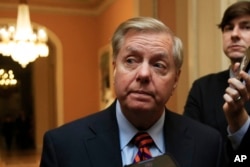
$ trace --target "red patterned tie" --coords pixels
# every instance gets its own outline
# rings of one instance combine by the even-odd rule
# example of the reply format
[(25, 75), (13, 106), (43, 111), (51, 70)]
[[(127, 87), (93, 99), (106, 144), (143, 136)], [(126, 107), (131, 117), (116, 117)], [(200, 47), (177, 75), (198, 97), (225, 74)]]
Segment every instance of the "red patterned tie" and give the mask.
[(149, 147), (153, 145), (154, 142), (150, 135), (146, 132), (138, 132), (135, 136), (133, 140), (135, 145), (138, 147), (138, 152), (135, 157), (134, 162), (134, 163), (142, 161), (148, 159), (152, 158), (152, 156), (150, 152)]

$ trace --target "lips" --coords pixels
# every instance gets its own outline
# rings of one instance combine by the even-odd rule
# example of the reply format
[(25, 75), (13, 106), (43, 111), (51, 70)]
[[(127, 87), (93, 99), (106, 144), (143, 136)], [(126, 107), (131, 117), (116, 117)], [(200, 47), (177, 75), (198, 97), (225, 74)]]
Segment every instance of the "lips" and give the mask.
[(246, 48), (240, 45), (230, 45), (228, 48), (232, 50), (241, 50)]
[(139, 90), (135, 90), (137, 91), (131, 91), (128, 93), (133, 94), (138, 94), (139, 96), (141, 95), (144, 96), (142, 95), (151, 96), (153, 97), (154, 96), (152, 92)]

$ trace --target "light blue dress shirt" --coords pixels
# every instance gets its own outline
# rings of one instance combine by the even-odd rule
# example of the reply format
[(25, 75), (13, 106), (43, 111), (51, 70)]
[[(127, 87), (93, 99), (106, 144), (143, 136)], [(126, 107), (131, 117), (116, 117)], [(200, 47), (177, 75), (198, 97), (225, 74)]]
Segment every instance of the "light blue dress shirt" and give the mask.
[[(116, 106), (116, 118), (118, 123), (120, 140), (120, 147), (123, 165), (123, 166), (128, 165), (133, 163), (135, 155), (137, 154), (138, 148), (130, 142), (131, 140), (138, 131), (126, 118), (122, 112), (121, 109), (119, 101), (117, 101)], [(155, 145), (156, 146), (150, 147), (150, 151), (153, 157), (161, 155), (165, 153), (165, 146), (164, 141), (163, 128), (165, 116), (165, 110), (162, 115), (158, 121), (149, 129), (147, 131), (154, 141)]]
[(228, 126), (227, 130), (228, 132), (228, 137), (232, 145), (233, 149), (237, 149), (239, 146), (244, 136), (247, 131), (250, 124), (250, 118), (248, 117), (247, 121), (245, 123), (239, 130), (234, 133), (231, 133)]

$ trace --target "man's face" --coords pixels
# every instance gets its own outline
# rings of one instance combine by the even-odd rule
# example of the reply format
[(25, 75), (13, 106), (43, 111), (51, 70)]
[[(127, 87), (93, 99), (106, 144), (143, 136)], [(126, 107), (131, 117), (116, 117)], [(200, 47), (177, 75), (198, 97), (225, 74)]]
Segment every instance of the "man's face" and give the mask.
[(250, 17), (249, 15), (245, 15), (245, 16), (238, 17), (232, 20), (229, 24), (224, 27), (223, 32), (223, 49), (225, 54), (234, 62), (242, 59), (246, 50), (250, 45)]
[(179, 75), (179, 73), (175, 66), (172, 51), (173, 42), (170, 35), (166, 33), (145, 32), (138, 32), (131, 30), (125, 35), (125, 39), (114, 63), (114, 84), (116, 96), (120, 102), (123, 111), (136, 112), (146, 114), (148, 111), (157, 115), (157, 112), (161, 114), (167, 101), (172, 94), (172, 92), (176, 86)]

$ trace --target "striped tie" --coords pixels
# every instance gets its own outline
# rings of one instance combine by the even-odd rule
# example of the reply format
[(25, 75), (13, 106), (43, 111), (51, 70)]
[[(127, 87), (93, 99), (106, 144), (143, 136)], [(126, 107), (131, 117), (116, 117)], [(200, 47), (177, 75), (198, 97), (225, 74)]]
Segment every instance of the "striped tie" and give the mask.
[(134, 163), (142, 161), (148, 159), (152, 158), (152, 156), (150, 152), (149, 147), (153, 145), (154, 143), (154, 142), (150, 135), (146, 132), (138, 132), (133, 139), (134, 144), (138, 147), (138, 152), (135, 157), (134, 162)]

